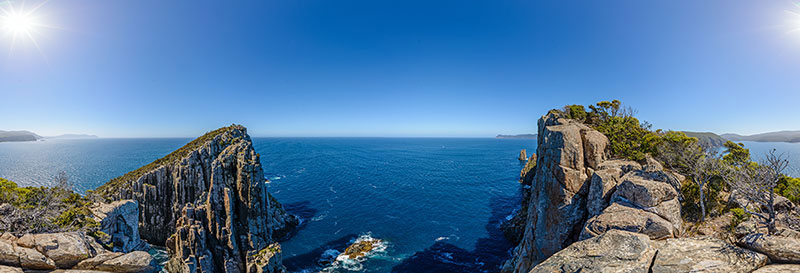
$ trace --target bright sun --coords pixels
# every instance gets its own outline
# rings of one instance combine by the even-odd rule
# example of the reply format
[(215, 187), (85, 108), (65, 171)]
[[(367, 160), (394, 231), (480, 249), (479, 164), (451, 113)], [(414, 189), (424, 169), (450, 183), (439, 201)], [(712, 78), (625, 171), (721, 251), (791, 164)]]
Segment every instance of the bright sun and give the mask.
[(0, 34), (11, 38), (11, 47), (13, 48), (15, 43), (25, 40), (33, 43), (38, 48), (39, 46), (35, 38), (40, 31), (44, 28), (50, 28), (50, 27), (42, 23), (36, 14), (36, 10), (41, 7), (41, 4), (31, 9), (26, 9), (24, 5), (16, 8), (12, 4), (8, 4), (5, 6), (0, 6)]
[(36, 24), (33, 17), (29, 15), (23, 14), (12, 14), (4, 18), (3, 26), (7, 30), (14, 34), (27, 34), (32, 32)]

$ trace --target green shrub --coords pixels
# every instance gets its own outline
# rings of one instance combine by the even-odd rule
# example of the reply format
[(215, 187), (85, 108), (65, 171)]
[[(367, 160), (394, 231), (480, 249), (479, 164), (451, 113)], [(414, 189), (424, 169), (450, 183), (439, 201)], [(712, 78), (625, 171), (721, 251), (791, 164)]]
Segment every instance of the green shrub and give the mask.
[(604, 134), (609, 140), (609, 146), (611, 153), (617, 156), (637, 161), (644, 160), (646, 154), (654, 154), (660, 139), (657, 134), (649, 130), (649, 125), (640, 123), (639, 120), (633, 117), (610, 117), (596, 125), (595, 129)]
[(800, 178), (795, 178), (784, 176), (778, 182), (775, 191), (778, 194), (788, 199), (797, 204), (800, 204)]
[(632, 116), (632, 110), (623, 109), (621, 102), (617, 100), (611, 101), (602, 101), (590, 106), (591, 111), (587, 112), (583, 105), (570, 105), (566, 106), (560, 111), (555, 109), (548, 112), (562, 117), (579, 121), (599, 131), (608, 137), (610, 151), (615, 156), (638, 161), (644, 160), (646, 154), (654, 154), (660, 138), (657, 133), (650, 131), (650, 125), (646, 123), (642, 123), (636, 118)]
[(732, 230), (736, 228), (741, 223), (746, 221), (750, 218), (750, 214), (744, 211), (744, 209), (740, 208), (734, 208), (729, 211), (732, 213), (732, 216), (729, 227)]
[(53, 221), (54, 224), (63, 229), (72, 230), (90, 229), (100, 226), (92, 217), (92, 212), (85, 206), (81, 207), (73, 207), (68, 209), (64, 211), (57, 217)]
[[(683, 218), (692, 221), (698, 221), (701, 217), (700, 197), (699, 186), (690, 179), (686, 179), (682, 184), (681, 191), (683, 198), (681, 202)], [(727, 190), (728, 186), (725, 180), (719, 177), (715, 177), (708, 182), (705, 186), (705, 206), (708, 213), (713, 215), (722, 213), (725, 208), (727, 201), (721, 193)]]

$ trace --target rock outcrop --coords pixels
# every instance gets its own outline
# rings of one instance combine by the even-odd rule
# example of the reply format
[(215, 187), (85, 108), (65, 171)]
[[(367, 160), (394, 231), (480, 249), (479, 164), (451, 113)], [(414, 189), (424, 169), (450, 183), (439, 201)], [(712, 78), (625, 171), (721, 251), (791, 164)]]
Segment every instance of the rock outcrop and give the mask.
[(782, 236), (770, 235), (759, 233), (754, 233), (743, 237), (736, 243), (739, 245), (748, 249), (767, 255), (772, 262), (793, 263), (800, 263), (800, 238), (794, 238)]
[(609, 160), (607, 149), (609, 141), (603, 134), (577, 121), (561, 118), (555, 113), (550, 113), (539, 120), (538, 158), (535, 167), (529, 193), (523, 201), (523, 209), (503, 224), (505, 235), (514, 241), (520, 217), (525, 217), (523, 231), (517, 247), (513, 251), (513, 257), (503, 265), (503, 272), (526, 273), (534, 266), (578, 240), (583, 240), (602, 235), (611, 230), (621, 230), (642, 233), (650, 239), (664, 239), (678, 236), (682, 229), (679, 194), (681, 177), (665, 170), (655, 159), (647, 158), (645, 164), (624, 160)]
[(130, 252), (136, 250), (147, 249), (146, 243), (140, 239), (138, 224), (139, 210), (138, 203), (134, 200), (121, 200), (110, 203), (101, 203), (97, 204), (91, 208), (91, 213), (95, 216), (95, 220), (100, 223), (100, 231), (108, 235), (102, 243), (106, 245), (111, 245), (114, 252)]
[(649, 239), (646, 235), (617, 230), (612, 230), (600, 236), (577, 242), (558, 252), (533, 268), (530, 272), (628, 272), (632, 273), (636, 272), (647, 273), (656, 252)]
[(768, 262), (767, 257), (762, 254), (748, 250), (742, 249), (718, 239), (710, 237), (704, 237), (700, 238), (685, 238), (669, 239), (659, 248), (651, 268), (653, 273), (680, 272), (741, 272), (743, 273), (750, 272), (763, 266)]
[(7, 271), (0, 270), (0, 272), (20, 272), (24, 270), (53, 270), (58, 269), (77, 270), (94, 270), (110, 272), (128, 272), (132, 273), (151, 272), (155, 269), (151, 255), (146, 252), (136, 251), (130, 253), (112, 252), (107, 251), (86, 234), (78, 232), (61, 233), (26, 234), (18, 239), (4, 235), (0, 243), (0, 264), (8, 266)]
[(133, 199), (139, 203), (139, 231), (141, 238), (152, 244), (166, 246), (170, 255), (169, 267), (180, 272), (270, 272), (282, 271), (282, 266), (272, 258), (267, 260), (276, 264), (264, 264), (264, 253), (271, 252), (275, 230), (285, 229), (293, 217), (276, 207), (267, 190), (259, 156), (254, 150), (251, 140), (243, 126), (231, 125), (208, 133), (167, 156), (141, 168), (113, 180), (98, 188), (97, 192), (113, 200)]
[(590, 133), (592, 129), (576, 121), (559, 118), (552, 113), (539, 119), (539, 128), (536, 170), (527, 207), (527, 221), (522, 240), (514, 253), (514, 258), (504, 265), (504, 272), (526, 272), (536, 264), (577, 240), (586, 216), (586, 199), (588, 192), (588, 179), (599, 162), (606, 157), (605, 144), (609, 141), (601, 134)]
[(518, 160), (523, 161), (527, 160), (528, 158), (526, 154), (526, 150), (524, 149), (523, 148), (520, 152), (518, 159)]
[(758, 270), (752, 272), (755, 273), (800, 273), (800, 264), (771, 264), (758, 269)]

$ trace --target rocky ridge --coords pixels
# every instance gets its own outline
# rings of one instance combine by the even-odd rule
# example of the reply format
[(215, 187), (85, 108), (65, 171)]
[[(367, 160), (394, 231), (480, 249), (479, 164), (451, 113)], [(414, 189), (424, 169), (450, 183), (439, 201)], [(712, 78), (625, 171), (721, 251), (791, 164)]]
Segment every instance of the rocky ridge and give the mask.
[(113, 180), (96, 191), (110, 200), (136, 200), (139, 208), (138, 223), (140, 237), (152, 244), (166, 246), (171, 256), (166, 268), (171, 272), (283, 272), (280, 257), (280, 249), (273, 236), (283, 234), (297, 225), (299, 219), (286, 213), (267, 192), (259, 156), (253, 148), (251, 140), (243, 126), (231, 125), (208, 133), (167, 156), (141, 168)]
[[(501, 225), (506, 234), (522, 234), (510, 260), (504, 264), (501, 272), (754, 272), (800, 272), (800, 232), (785, 229), (775, 235), (764, 235), (755, 227), (736, 231), (742, 237), (735, 244), (713, 237), (680, 237), (684, 234), (680, 200), (680, 184), (685, 178), (664, 168), (659, 162), (649, 157), (641, 162), (610, 159), (607, 150), (608, 140), (600, 133), (579, 122), (562, 118), (555, 111), (539, 119), (538, 160), (532, 170), (523, 170), (521, 178), (524, 187), (530, 187), (529, 192), (524, 194), (523, 208)], [(525, 180), (531, 181), (530, 186), (524, 185)], [(534, 172), (532, 179), (525, 174)]]

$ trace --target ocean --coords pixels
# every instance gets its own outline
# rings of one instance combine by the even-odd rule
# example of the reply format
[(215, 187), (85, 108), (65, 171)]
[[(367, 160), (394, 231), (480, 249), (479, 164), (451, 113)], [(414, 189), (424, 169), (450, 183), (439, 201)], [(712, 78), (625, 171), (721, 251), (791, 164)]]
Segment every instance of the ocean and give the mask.
[[(255, 149), (260, 154), (269, 190), (289, 212), (301, 217), (302, 223), (296, 231), (282, 241), (284, 265), (293, 272), (497, 272), (513, 246), (503, 236), (498, 223), (517, 208), (520, 201), (519, 171), (523, 163), (517, 160), (520, 149), (535, 151), (537, 141), (530, 139), (453, 138), (253, 138)], [(0, 143), (0, 176), (24, 185), (46, 185), (59, 172), (64, 171), (79, 191), (93, 189), (111, 179), (153, 161), (184, 145), (191, 139), (100, 139), (54, 140), (34, 142)], [(329, 260), (358, 238), (376, 238), (384, 242), (371, 256), (359, 261), (350, 260), (331, 264)], [(792, 163), (791, 175), (800, 176), (800, 144), (744, 142), (756, 160), (772, 147), (786, 153)]]
[[(254, 147), (260, 155), (270, 193), (283, 204), (286, 210), (301, 217), (302, 223), (298, 229), (282, 242), (284, 264), (292, 272), (495, 272), (509, 256), (510, 244), (499, 229), (500, 220), (511, 214), (520, 202), (520, 186), (517, 180), (523, 163), (517, 160), (520, 149), (535, 150), (536, 141), (531, 139), (453, 138), (253, 138)], [(106, 139), (54, 140), (34, 142), (0, 143), (0, 176), (24, 185), (47, 185), (58, 172), (64, 171), (79, 191), (95, 188), (109, 180), (163, 156), (187, 143), (191, 139)], [(357, 238), (371, 238), (381, 239), (383, 243), (372, 255), (361, 261), (349, 260), (330, 264), (330, 260)]]

